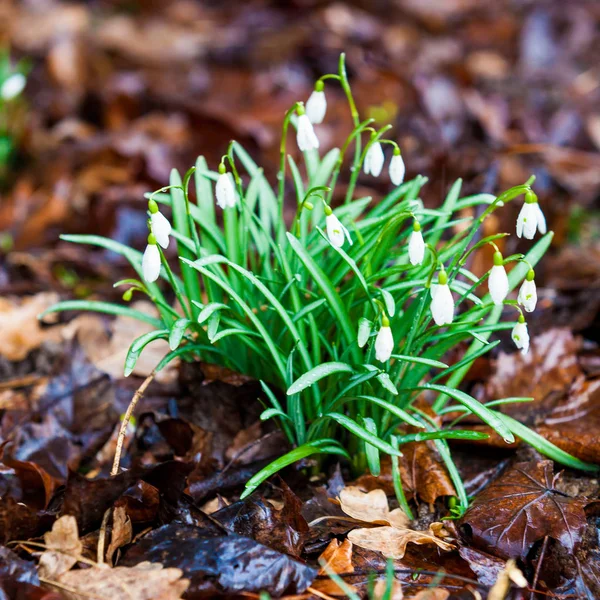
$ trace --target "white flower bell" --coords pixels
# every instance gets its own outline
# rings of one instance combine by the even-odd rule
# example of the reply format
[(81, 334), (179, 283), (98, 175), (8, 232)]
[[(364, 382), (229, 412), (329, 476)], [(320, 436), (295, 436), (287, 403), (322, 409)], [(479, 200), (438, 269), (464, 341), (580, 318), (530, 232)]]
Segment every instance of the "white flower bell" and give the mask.
[(363, 168), (365, 174), (370, 174), (375, 177), (378, 177), (381, 173), (385, 159), (381, 143), (377, 141), (372, 143), (366, 153)]
[(537, 229), (542, 235), (546, 233), (547, 229), (546, 221), (543, 213), (539, 205), (537, 197), (532, 190), (528, 190), (525, 196), (525, 202), (518, 216), (516, 229), (517, 237), (524, 237), (527, 239), (533, 239)]
[(389, 167), (389, 171), (390, 179), (394, 185), (398, 186), (402, 184), (404, 180), (405, 172), (405, 165), (398, 147), (394, 147), (394, 151)]
[(169, 246), (169, 239), (172, 229), (171, 225), (167, 218), (159, 212), (158, 205), (154, 200), (150, 200), (148, 206), (149, 206), (151, 226), (151, 231), (154, 235), (158, 244), (165, 249)]
[(422, 264), (425, 252), (425, 245), (419, 222), (415, 220), (413, 224), (413, 230), (410, 236), (408, 247), (409, 260), (413, 266)]
[(524, 318), (522, 314), (521, 314), (515, 327), (513, 328), (511, 336), (513, 341), (518, 349), (520, 349), (523, 355), (527, 354), (529, 349), (530, 341), (527, 325)]
[(489, 293), (495, 305), (501, 306), (509, 293), (509, 284), (507, 275), (504, 267), (502, 254), (497, 250), (494, 254), (494, 265), (491, 270), (488, 281)]
[(160, 274), (161, 262), (160, 252), (157, 246), (157, 240), (154, 234), (150, 234), (148, 237), (148, 244), (144, 252), (142, 260), (142, 274), (145, 281), (151, 283), (157, 280)]
[(327, 235), (332, 245), (338, 248), (343, 246), (346, 239), (352, 246), (352, 241), (348, 230), (334, 214), (329, 206), (325, 206), (326, 224)]
[(299, 105), (297, 109), (298, 118), (297, 119), (297, 142), (299, 149), (303, 152), (313, 150), (319, 148), (319, 141), (315, 133), (311, 122), (309, 118), (305, 113), (305, 110), (303, 106)]
[(391, 356), (394, 346), (394, 342), (392, 333), (387, 316), (383, 314), (382, 319), (382, 326), (377, 335), (375, 343), (375, 349), (376, 359), (381, 362), (386, 362)]
[(15, 73), (8, 77), (2, 84), (0, 88), (0, 98), (5, 101), (9, 101), (19, 96), (25, 87), (26, 83), (26, 79), (24, 75), (20, 73)]
[(219, 175), (216, 184), (215, 192), (217, 205), (223, 209), (235, 207), (237, 201), (235, 188), (232, 175), (226, 172), (225, 164), (221, 162), (218, 169)]
[(325, 116), (327, 105), (324, 89), (324, 81), (318, 80), (315, 85), (315, 88), (307, 101), (305, 109), (308, 118), (312, 124), (319, 124), (323, 122)]
[(432, 298), (431, 307), (431, 313), (436, 325), (440, 326), (452, 324), (454, 314), (454, 299), (447, 283), (447, 275), (445, 271), (440, 271), (438, 278), (438, 284), (431, 287), (431, 294)]
[(536, 285), (534, 280), (535, 274), (534, 270), (531, 268), (527, 274), (526, 278), (523, 282), (519, 291), (517, 300), (520, 305), (524, 307), (525, 311), (530, 312), (534, 312), (537, 302), (537, 292)]

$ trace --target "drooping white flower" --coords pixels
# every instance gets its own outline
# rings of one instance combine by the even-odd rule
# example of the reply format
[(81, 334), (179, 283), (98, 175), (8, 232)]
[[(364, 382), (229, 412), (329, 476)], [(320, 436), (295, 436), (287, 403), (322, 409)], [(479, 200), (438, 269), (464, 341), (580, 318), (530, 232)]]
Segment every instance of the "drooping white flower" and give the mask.
[(223, 209), (231, 208), (235, 206), (237, 201), (234, 183), (232, 175), (226, 172), (225, 166), (222, 162), (219, 166), (219, 175), (216, 183), (215, 192), (217, 205)]
[(527, 312), (534, 312), (537, 302), (537, 291), (534, 279), (535, 275), (533, 269), (530, 269), (520, 288), (517, 300), (520, 305), (522, 305)]
[(389, 172), (390, 178), (393, 184), (397, 186), (401, 185), (404, 179), (405, 173), (405, 165), (401, 155), (400, 150), (396, 147), (389, 166)]
[(323, 81), (319, 80), (315, 83), (315, 88), (306, 103), (305, 110), (308, 117), (312, 124), (319, 124), (323, 122), (325, 116), (327, 105)]
[(420, 224), (415, 220), (413, 224), (413, 230), (410, 236), (408, 247), (409, 260), (413, 266), (422, 264), (425, 252), (425, 245), (421, 230)]
[(308, 116), (306, 115), (303, 107), (299, 106), (297, 110), (298, 114), (297, 125), (297, 143), (299, 148), (302, 152), (320, 148), (319, 147), (319, 141), (315, 133), (311, 122)]
[(543, 235), (547, 230), (546, 221), (538, 202), (537, 196), (530, 190), (525, 194), (525, 202), (518, 216), (516, 231), (518, 238), (523, 236), (527, 239), (533, 239), (537, 230)]
[(381, 362), (386, 362), (391, 356), (394, 346), (394, 342), (392, 332), (387, 318), (383, 318), (383, 325), (378, 332), (375, 343), (375, 349), (376, 359)]
[(151, 231), (154, 235), (158, 244), (165, 249), (169, 246), (169, 235), (171, 234), (172, 228), (170, 223), (166, 217), (159, 212), (157, 204), (154, 200), (149, 200), (149, 207), (151, 224)]
[(523, 316), (524, 315), (520, 315), (517, 323), (513, 329), (511, 335), (513, 341), (518, 349), (520, 349), (523, 355), (527, 354), (529, 348), (530, 340), (527, 325)]
[(352, 241), (349, 233), (347, 229), (333, 213), (328, 206), (325, 210), (326, 214), (326, 225), (327, 235), (332, 245), (338, 248), (343, 247), (346, 238), (352, 246)]
[(148, 244), (144, 252), (142, 260), (142, 272), (144, 280), (149, 283), (156, 281), (159, 277), (161, 265), (161, 259), (159, 250), (156, 243), (157, 241), (154, 235), (150, 234), (148, 237)]
[(0, 97), (5, 101), (9, 101), (17, 97), (24, 90), (26, 83), (26, 79), (24, 75), (20, 73), (14, 73), (5, 80), (0, 88)]
[(365, 174), (370, 174), (375, 177), (378, 177), (381, 173), (385, 159), (381, 143), (377, 141), (370, 145), (365, 156), (363, 168)]
[(431, 313), (436, 325), (441, 326), (451, 324), (454, 316), (454, 299), (447, 283), (447, 276), (445, 271), (441, 271), (438, 278), (438, 284), (431, 287), (431, 294), (432, 298), (431, 307)]
[(503, 263), (503, 258), (501, 253), (497, 251), (494, 254), (494, 265), (491, 270), (488, 281), (489, 292), (494, 304), (498, 306), (502, 305), (508, 294), (509, 290), (509, 284), (507, 275)]

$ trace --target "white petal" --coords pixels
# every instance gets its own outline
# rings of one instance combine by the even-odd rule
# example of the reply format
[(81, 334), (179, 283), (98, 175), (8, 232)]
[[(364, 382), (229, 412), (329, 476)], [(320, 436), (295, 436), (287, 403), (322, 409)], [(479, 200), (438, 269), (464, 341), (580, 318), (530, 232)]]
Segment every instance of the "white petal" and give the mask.
[(391, 356), (394, 346), (394, 342), (390, 326), (383, 326), (379, 331), (375, 343), (375, 347), (376, 359), (381, 362), (386, 362)]
[(378, 142), (374, 142), (369, 148), (365, 157), (364, 166), (364, 172), (378, 178), (381, 173), (384, 164), (385, 158), (381, 144)]
[(233, 207), (236, 205), (236, 194), (233, 179), (231, 173), (221, 173), (217, 180), (215, 192), (216, 196), (216, 201), (219, 207), (223, 209)]
[(390, 179), (394, 185), (399, 186), (403, 182), (405, 174), (405, 165), (401, 155), (393, 155), (390, 162), (389, 171)]
[(488, 282), (489, 290), (490, 294), (495, 305), (502, 305), (502, 304), (509, 292), (509, 284), (507, 275), (504, 267), (500, 265), (494, 265), (491, 270)]
[(318, 91), (314, 90), (306, 103), (305, 110), (310, 121), (314, 124), (321, 124), (325, 116), (327, 105), (324, 91)]
[(303, 114), (298, 116), (297, 125), (297, 143), (300, 150), (304, 152), (305, 151), (311, 150), (319, 148), (319, 141), (315, 133), (311, 123), (307, 115)]
[(161, 262), (159, 250), (156, 244), (148, 244), (144, 252), (142, 260), (142, 271), (143, 277), (146, 282), (151, 283), (157, 280), (160, 274)]
[(167, 218), (159, 212), (151, 213), (151, 229), (159, 245), (165, 249), (169, 246), (169, 236), (172, 230), (171, 225)]
[(345, 228), (339, 220), (334, 214), (326, 216), (326, 223), (327, 235), (332, 245), (339, 248), (343, 246), (345, 239), (346, 233)]
[(454, 301), (450, 290), (447, 284), (442, 285), (434, 285), (431, 289), (432, 296), (431, 309), (432, 316), (436, 324), (440, 326), (452, 323), (454, 314)]
[(537, 302), (537, 292), (536, 285), (534, 280), (530, 281), (526, 279), (522, 284), (518, 294), (518, 303), (524, 307), (527, 312), (534, 312)]
[(515, 344), (517, 348), (521, 350), (522, 354), (527, 354), (529, 347), (530, 340), (526, 323), (517, 323), (513, 329), (511, 335), (512, 339)]
[(26, 79), (24, 75), (20, 73), (15, 73), (5, 80), (0, 89), (0, 96), (3, 100), (8, 101), (13, 99), (19, 95), (23, 90), (26, 84)]
[(534, 203), (536, 215), (538, 232), (539, 231), (542, 235), (546, 234), (547, 230), (546, 220), (542, 210), (538, 202)]
[(533, 239), (537, 228), (538, 215), (534, 203), (525, 203), (522, 207), (517, 220), (517, 236), (520, 237), (524, 236), (527, 239)]
[(409, 241), (408, 248), (409, 259), (412, 265), (421, 265), (424, 259), (425, 247), (424, 239), (421, 231), (412, 231)]

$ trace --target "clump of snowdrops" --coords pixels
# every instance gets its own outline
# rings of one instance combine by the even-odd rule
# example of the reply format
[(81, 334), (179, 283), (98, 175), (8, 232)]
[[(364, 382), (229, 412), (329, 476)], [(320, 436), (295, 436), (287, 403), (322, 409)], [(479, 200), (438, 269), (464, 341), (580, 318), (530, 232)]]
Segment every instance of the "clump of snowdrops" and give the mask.
[[(157, 306), (158, 318), (126, 306), (92, 301), (65, 301), (51, 310), (83, 309), (130, 316), (154, 324), (155, 330), (138, 338), (129, 348), (124, 373), (130, 375), (143, 349), (158, 338), (169, 340), (171, 351), (157, 366), (157, 372), (177, 357), (213, 362), (260, 379), (264, 391), (262, 420), (275, 419), (293, 448), (248, 481), (245, 496), (273, 473), (307, 456), (332, 454), (346, 457), (358, 471), (366, 469), (379, 474), (381, 454), (390, 455), (398, 498), (409, 515), (410, 510), (403, 496), (397, 458), (406, 442), (433, 440), (457, 489), (456, 514), (467, 508), (467, 496), (449, 449), (447, 439), (480, 439), (484, 434), (454, 427), (467, 414), (476, 415), (510, 444), (518, 436), (561, 463), (580, 468), (589, 467), (549, 443), (517, 421), (495, 410), (500, 403), (526, 401), (530, 398), (497, 398), (485, 405), (458, 388), (473, 361), (499, 345), (490, 338), (499, 330), (511, 330), (515, 345), (525, 354), (530, 346), (525, 315), (536, 308), (535, 267), (552, 240), (530, 180), (497, 196), (482, 193), (462, 198), (460, 180), (453, 185), (440, 208), (425, 208), (418, 194), (427, 180), (423, 175), (404, 183), (405, 166), (399, 145), (389, 136), (391, 125), (375, 130), (371, 119), (361, 120), (353, 98), (342, 54), (338, 72), (321, 77), (306, 104), (297, 101), (283, 117), (279, 173), (275, 189), (241, 145), (233, 140), (215, 170), (201, 157), (183, 177), (173, 170), (170, 185), (148, 196), (148, 242), (143, 252), (97, 236), (62, 236), (69, 241), (95, 245), (124, 255), (139, 277), (115, 283), (126, 288), (123, 298), (128, 302), (134, 294), (147, 297)], [(482, 225), (489, 216), (513, 200), (524, 201), (517, 223), (517, 235), (529, 239), (542, 235), (526, 255), (503, 256), (496, 244), (507, 232), (481, 238)], [(343, 146), (320, 155), (318, 126), (326, 117), (326, 86), (340, 86), (348, 101), (353, 126)], [(378, 202), (354, 196), (360, 172), (372, 178), (389, 178), (389, 193)], [(460, 414), (451, 426), (442, 428), (414, 402), (424, 392), (433, 397), (434, 412)], [(468, 270), (469, 257), (492, 247), (493, 267), (481, 277)], [(343, 202), (333, 205), (340, 171), (349, 168), (350, 175)], [(295, 216), (289, 224), (284, 219), (284, 203), (295, 203)], [(460, 360), (444, 362), (454, 349), (467, 346)], [(168, 258), (164, 250), (176, 245), (177, 258)], [(293, 152), (291, 125), (299, 152)]]

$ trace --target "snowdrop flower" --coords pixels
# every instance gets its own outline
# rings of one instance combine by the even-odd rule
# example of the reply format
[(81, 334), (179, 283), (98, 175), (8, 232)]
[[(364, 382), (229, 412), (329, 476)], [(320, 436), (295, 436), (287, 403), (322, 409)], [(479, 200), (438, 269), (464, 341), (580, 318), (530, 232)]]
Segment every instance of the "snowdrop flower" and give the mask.
[(454, 299), (447, 283), (447, 275), (445, 271), (440, 271), (438, 278), (438, 284), (432, 286), (431, 291), (432, 300), (431, 305), (431, 313), (436, 325), (441, 326), (452, 323), (454, 314)]
[(324, 92), (324, 81), (318, 80), (315, 85), (315, 88), (308, 100), (305, 108), (307, 117), (312, 124), (319, 124), (323, 122), (325, 115), (327, 106), (325, 93)]
[(513, 341), (518, 349), (520, 349), (523, 355), (527, 354), (529, 348), (530, 340), (526, 322), (524, 316), (521, 314), (515, 327), (513, 328), (511, 336)]
[(421, 231), (421, 227), (418, 221), (415, 220), (413, 224), (413, 230), (410, 236), (408, 247), (409, 260), (413, 266), (422, 264), (423, 260), (424, 260), (425, 246), (424, 240)]
[(165, 249), (169, 246), (169, 236), (171, 233), (172, 228), (167, 218), (159, 212), (158, 205), (154, 200), (150, 200), (148, 204), (149, 210), (150, 211), (151, 231), (154, 235), (158, 244)]
[(522, 305), (527, 312), (534, 312), (537, 302), (537, 294), (536, 285), (534, 280), (535, 274), (534, 270), (530, 269), (520, 288), (517, 299), (519, 304)]
[(346, 238), (352, 246), (352, 241), (349, 233), (347, 229), (333, 213), (329, 206), (325, 206), (326, 224), (327, 235), (332, 245), (340, 249), (344, 244)]
[(375, 177), (379, 176), (382, 170), (385, 159), (382, 147), (380, 142), (376, 141), (370, 145), (365, 156), (363, 168), (365, 174), (370, 174)]
[(404, 179), (405, 173), (405, 165), (398, 147), (394, 147), (394, 151), (389, 167), (389, 172), (390, 178), (393, 184), (397, 186), (401, 185)]
[(150, 234), (148, 237), (148, 244), (144, 252), (142, 260), (142, 272), (144, 280), (149, 283), (156, 281), (159, 277), (161, 265), (161, 259), (160, 252), (157, 246), (157, 240), (154, 234)]
[(235, 207), (237, 201), (234, 183), (231, 174), (226, 172), (225, 164), (221, 162), (218, 169), (219, 175), (216, 184), (215, 192), (217, 205), (223, 209)]
[(488, 282), (489, 292), (495, 305), (499, 306), (502, 305), (509, 292), (509, 284), (507, 275), (504, 267), (502, 254), (497, 250), (494, 254), (494, 265), (491, 269)]
[(537, 230), (543, 235), (547, 230), (546, 221), (542, 211), (539, 205), (537, 197), (533, 191), (529, 190), (525, 195), (525, 202), (518, 216), (516, 231), (519, 238), (523, 236), (527, 239), (533, 239)]
[(5, 101), (10, 101), (17, 97), (24, 90), (26, 83), (26, 79), (24, 75), (20, 73), (15, 73), (7, 78), (0, 87), (0, 97)]
[(297, 121), (297, 143), (299, 148), (302, 152), (320, 148), (319, 147), (319, 141), (315, 133), (309, 117), (305, 114), (305, 110), (303, 106), (299, 105), (297, 109), (298, 118)]
[(382, 318), (382, 326), (377, 335), (375, 343), (375, 349), (376, 359), (381, 362), (386, 362), (391, 356), (394, 346), (394, 342), (392, 333), (387, 316), (383, 315)]

